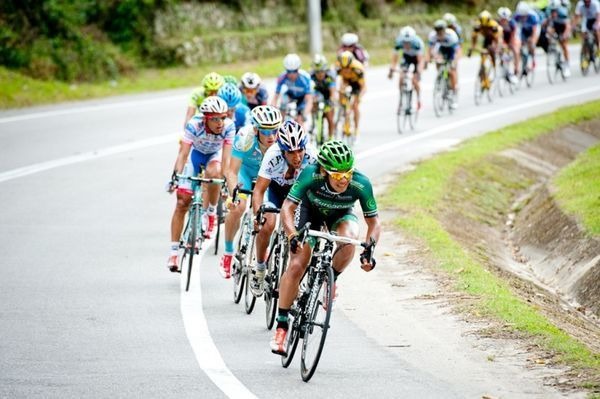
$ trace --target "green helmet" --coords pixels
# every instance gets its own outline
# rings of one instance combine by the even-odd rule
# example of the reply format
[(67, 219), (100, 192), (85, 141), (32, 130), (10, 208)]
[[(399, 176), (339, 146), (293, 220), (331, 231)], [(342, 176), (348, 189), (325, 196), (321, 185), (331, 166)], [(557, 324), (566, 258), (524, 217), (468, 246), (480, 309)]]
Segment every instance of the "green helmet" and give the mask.
[(232, 75), (224, 75), (223, 78), (225, 83), (232, 83), (236, 85), (236, 86), (238, 85), (238, 81), (236, 77)]
[(317, 159), (318, 162), (325, 170), (333, 172), (344, 172), (353, 168), (354, 162), (354, 156), (352, 150), (343, 142), (339, 140), (325, 142), (321, 147)]
[(218, 91), (225, 82), (223, 77), (219, 74), (215, 72), (211, 72), (205, 76), (202, 80), (201, 84), (206, 91)]

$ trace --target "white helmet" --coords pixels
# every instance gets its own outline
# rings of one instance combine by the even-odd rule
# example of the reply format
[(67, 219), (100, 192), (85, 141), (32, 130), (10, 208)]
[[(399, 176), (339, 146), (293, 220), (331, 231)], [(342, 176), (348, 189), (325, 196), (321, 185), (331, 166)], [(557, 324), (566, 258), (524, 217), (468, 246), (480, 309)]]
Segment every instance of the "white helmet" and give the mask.
[(410, 26), (405, 26), (400, 30), (399, 34), (402, 39), (406, 41), (410, 41), (416, 37), (416, 33), (415, 29)]
[(280, 127), (278, 133), (278, 143), (282, 151), (294, 151), (306, 148), (307, 138), (308, 138), (303, 128), (300, 124), (293, 120), (286, 120)]
[(282, 116), (280, 111), (275, 107), (267, 105), (261, 105), (252, 109), (251, 114), (252, 118), (252, 122), (254, 126), (260, 129), (274, 129), (279, 127), (282, 121)]
[(562, 1), (560, 0), (549, 0), (548, 4), (548, 8), (551, 10), (553, 10), (557, 9), (562, 6)]
[(500, 7), (497, 12), (499, 18), (504, 19), (510, 19), (510, 18), (512, 14), (511, 10), (507, 7)]
[(454, 25), (457, 23), (457, 19), (456, 18), (453, 14), (449, 13), (445, 13), (443, 16), (443, 18), (449, 26), (450, 25)]
[(217, 96), (210, 96), (206, 98), (201, 104), (199, 108), (199, 112), (204, 113), (226, 113), (228, 110), (228, 106), (226, 102), (221, 97)]
[(352, 46), (357, 44), (359, 40), (358, 36), (356, 34), (352, 33), (346, 33), (342, 35), (341, 41), (342, 45), (347, 46)]
[(257, 89), (261, 82), (261, 80), (258, 74), (251, 72), (247, 72), (242, 75), (241, 80), (242, 85), (246, 88), (251, 89)]
[(295, 53), (291, 53), (286, 55), (283, 61), (283, 65), (286, 70), (290, 71), (294, 71), (299, 69), (301, 65), (301, 61), (300, 57), (296, 54)]
[(531, 8), (528, 3), (524, 1), (520, 1), (517, 5), (515, 12), (517, 16), (524, 16), (528, 14), (530, 12)]

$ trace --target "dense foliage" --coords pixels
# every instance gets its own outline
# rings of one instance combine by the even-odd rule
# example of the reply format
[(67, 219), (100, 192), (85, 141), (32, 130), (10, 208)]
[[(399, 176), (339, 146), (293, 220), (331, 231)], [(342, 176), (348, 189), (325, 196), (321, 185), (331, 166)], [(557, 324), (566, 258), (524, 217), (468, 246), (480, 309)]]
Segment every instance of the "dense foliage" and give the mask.
[[(252, 35), (273, 36), (268, 45), (275, 49), (286, 45), (277, 42), (277, 28), (306, 25), (306, 0), (232, 0), (215, 2), (171, 0), (20, 0), (0, 2), (0, 65), (23, 72), (32, 77), (68, 81), (88, 81), (114, 79), (141, 66), (160, 66), (183, 64), (192, 59), (194, 63), (212, 62), (206, 57), (188, 55), (190, 46), (197, 48), (197, 53), (212, 45), (211, 35), (220, 34), (221, 38), (234, 37), (233, 41), (220, 40), (218, 45), (222, 47), (217, 57), (219, 61), (236, 59), (241, 53), (249, 53), (253, 46)], [(414, 1), (394, 0), (321, 0), (323, 19), (334, 25), (328, 30), (336, 34), (340, 30), (358, 27), (361, 21), (377, 21), (371, 25), (378, 29), (385, 25), (390, 16), (415, 12), (440, 11), (442, 2), (433, 0)], [(469, 9), (479, 7), (478, 0), (449, 3), (455, 8)], [(251, 46), (233, 50), (228, 47)], [(271, 33), (264, 28), (274, 29)]]

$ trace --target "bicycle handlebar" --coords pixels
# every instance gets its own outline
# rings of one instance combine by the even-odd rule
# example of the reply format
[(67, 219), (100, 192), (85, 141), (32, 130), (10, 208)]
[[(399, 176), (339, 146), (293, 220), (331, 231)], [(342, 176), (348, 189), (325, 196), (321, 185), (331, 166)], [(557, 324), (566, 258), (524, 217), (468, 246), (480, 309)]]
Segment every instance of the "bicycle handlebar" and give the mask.
[(176, 175), (178, 179), (187, 179), (195, 182), (213, 184), (221, 184), (225, 183), (225, 179), (217, 178), (208, 178), (189, 176), (181, 174)]

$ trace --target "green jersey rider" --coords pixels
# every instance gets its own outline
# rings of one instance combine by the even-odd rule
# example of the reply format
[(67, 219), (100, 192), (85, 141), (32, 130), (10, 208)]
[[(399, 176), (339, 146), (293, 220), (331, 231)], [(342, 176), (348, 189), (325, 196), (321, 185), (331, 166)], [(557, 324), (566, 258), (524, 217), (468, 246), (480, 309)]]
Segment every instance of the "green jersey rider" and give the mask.
[[(373, 258), (369, 264), (375, 244), (379, 238), (381, 231), (376, 202), (369, 178), (354, 168), (354, 156), (351, 149), (342, 141), (328, 141), (320, 148), (316, 164), (308, 166), (300, 175), (287, 196), (281, 209), (281, 215), (285, 231), (288, 236), (290, 252), (289, 264), (281, 279), (279, 294), (279, 305), (276, 331), (270, 346), (273, 353), (286, 356), (285, 342), (288, 326), (288, 313), (298, 292), (300, 282), (310, 261), (312, 250), (310, 245), (300, 245), (297, 229), (310, 221), (312, 229), (318, 229), (325, 224), (330, 231), (335, 231), (338, 235), (357, 239), (359, 234), (358, 218), (352, 209), (356, 201), (360, 202), (367, 227), (366, 242), (373, 243), (361, 253), (361, 268), (368, 272), (374, 268), (376, 263)], [(336, 247), (333, 259), (334, 275), (336, 279), (353, 259), (355, 249), (353, 245), (341, 244)], [(335, 283), (332, 295), (335, 299)], [(298, 212), (296, 222), (294, 215)]]

